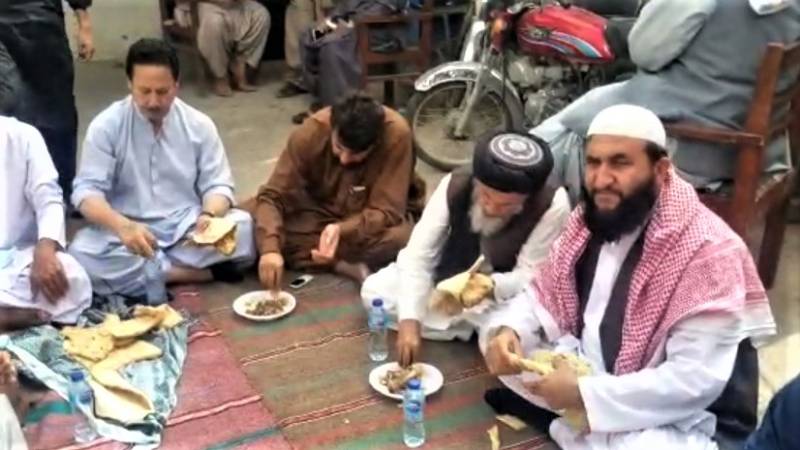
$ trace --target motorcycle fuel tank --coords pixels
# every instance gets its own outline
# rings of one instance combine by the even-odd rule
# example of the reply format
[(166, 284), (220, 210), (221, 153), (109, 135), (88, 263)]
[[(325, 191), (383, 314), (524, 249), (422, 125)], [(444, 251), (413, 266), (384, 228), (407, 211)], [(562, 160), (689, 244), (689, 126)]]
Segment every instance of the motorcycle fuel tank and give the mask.
[(516, 25), (518, 43), (523, 54), (538, 56), (559, 56), (591, 63), (613, 61), (614, 57), (604, 35), (607, 22), (605, 18), (579, 7), (565, 7), (558, 5), (552, 4), (545, 6), (531, 8), (520, 17)]

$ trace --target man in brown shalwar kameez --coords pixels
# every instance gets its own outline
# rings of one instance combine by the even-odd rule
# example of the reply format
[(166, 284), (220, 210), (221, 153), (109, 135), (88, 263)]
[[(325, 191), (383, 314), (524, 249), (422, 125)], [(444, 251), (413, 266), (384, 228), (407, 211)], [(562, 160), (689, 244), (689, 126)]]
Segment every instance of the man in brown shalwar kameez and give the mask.
[(371, 270), (389, 263), (406, 243), (412, 229), (414, 212), (420, 212), (417, 203), (424, 198), (424, 189), (413, 183), (414, 154), (410, 129), (405, 119), (398, 113), (361, 94), (354, 94), (347, 97), (332, 107), (324, 108), (308, 118), (290, 137), (268, 182), (260, 187), (256, 198), (248, 202), (256, 223), (256, 242), (260, 254), (259, 277), (265, 287), (271, 289), (280, 287), (284, 264), (289, 268), (304, 270), (329, 270), (362, 281)]
[[(271, 21), (269, 13), (265, 7), (254, 0), (202, 0), (198, 6), (199, 22), (197, 41), (199, 50), (206, 62), (215, 79), (214, 92), (222, 97), (232, 95), (228, 74), (229, 69), (233, 77), (233, 84), (236, 89), (245, 92), (254, 91), (255, 87), (248, 83), (246, 75), (246, 67), (257, 68), (262, 56), (270, 29)], [(178, 0), (175, 13), (175, 19), (181, 26), (188, 26), (191, 22), (189, 3), (194, 0)]]

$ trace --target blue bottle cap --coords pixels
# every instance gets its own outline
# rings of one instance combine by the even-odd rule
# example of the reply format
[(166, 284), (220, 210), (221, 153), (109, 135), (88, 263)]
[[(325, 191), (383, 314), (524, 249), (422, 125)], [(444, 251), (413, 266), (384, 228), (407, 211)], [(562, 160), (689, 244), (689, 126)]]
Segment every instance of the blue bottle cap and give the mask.
[(73, 382), (80, 382), (85, 380), (85, 375), (82, 369), (75, 369), (71, 371), (70, 370), (69, 377), (70, 381)]
[(379, 298), (372, 300), (372, 306), (375, 307), (382, 307), (383, 305), (383, 300)]
[(406, 386), (408, 389), (412, 389), (417, 390), (421, 388), (421, 382), (419, 378), (413, 378), (407, 382)]

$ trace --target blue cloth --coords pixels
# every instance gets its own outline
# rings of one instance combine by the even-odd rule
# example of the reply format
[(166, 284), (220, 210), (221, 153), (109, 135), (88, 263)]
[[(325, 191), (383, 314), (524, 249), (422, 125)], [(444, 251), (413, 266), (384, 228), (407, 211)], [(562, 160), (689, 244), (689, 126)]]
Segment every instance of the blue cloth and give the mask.
[[(155, 413), (145, 418), (144, 422), (124, 427), (118, 423), (95, 417), (92, 411), (83, 411), (100, 435), (121, 442), (134, 444), (136, 450), (156, 448), (161, 443), (161, 436), (169, 416), (177, 403), (177, 387), (187, 353), (188, 324), (184, 323), (170, 330), (151, 333), (144, 339), (160, 348), (163, 353), (161, 358), (131, 364), (123, 370), (123, 376), (152, 400)], [(12, 336), (0, 334), (0, 349), (5, 349), (16, 355), (25, 366), (25, 370), (63, 398), (68, 400), (68, 374), (72, 369), (85, 369), (64, 353), (62, 336), (53, 326), (41, 326), (28, 329)]]
[(800, 430), (797, 425), (800, 421), (800, 375), (781, 389), (772, 399), (765, 414), (761, 425), (757, 431), (751, 435), (745, 446), (745, 450), (800, 450)]

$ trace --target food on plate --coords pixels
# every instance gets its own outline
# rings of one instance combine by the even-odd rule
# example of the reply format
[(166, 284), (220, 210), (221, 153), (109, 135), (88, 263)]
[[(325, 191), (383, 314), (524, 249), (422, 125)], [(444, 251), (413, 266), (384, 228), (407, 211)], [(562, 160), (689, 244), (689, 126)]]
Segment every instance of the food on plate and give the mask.
[(385, 375), (380, 380), (381, 384), (387, 387), (390, 393), (394, 394), (402, 392), (409, 381), (414, 378), (421, 378), (424, 374), (423, 366), (415, 363), (406, 368), (402, 368), (387, 371)]
[(277, 298), (264, 298), (252, 301), (247, 305), (246, 313), (255, 316), (269, 316), (278, 314), (284, 311), (289, 302), (288, 297), (281, 295)]

